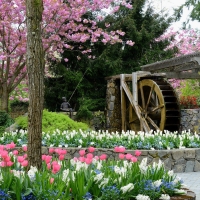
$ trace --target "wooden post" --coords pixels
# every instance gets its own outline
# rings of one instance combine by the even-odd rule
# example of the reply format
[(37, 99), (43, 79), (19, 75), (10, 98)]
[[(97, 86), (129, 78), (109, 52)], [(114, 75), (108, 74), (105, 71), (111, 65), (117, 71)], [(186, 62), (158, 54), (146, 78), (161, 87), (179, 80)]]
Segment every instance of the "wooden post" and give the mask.
[(124, 90), (122, 86), (122, 84), (125, 80), (125, 78), (124, 74), (121, 74), (120, 77), (120, 84), (121, 100), (121, 112), (122, 126), (122, 130), (126, 131), (127, 130), (126, 123), (126, 98)]

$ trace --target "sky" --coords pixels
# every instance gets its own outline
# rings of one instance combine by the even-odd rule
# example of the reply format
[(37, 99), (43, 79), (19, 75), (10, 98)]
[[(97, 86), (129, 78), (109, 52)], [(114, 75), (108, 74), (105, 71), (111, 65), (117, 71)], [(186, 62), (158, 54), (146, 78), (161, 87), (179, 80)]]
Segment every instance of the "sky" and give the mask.
[[(171, 16), (173, 13), (173, 8), (177, 8), (181, 5), (185, 3), (186, 0), (151, 0), (151, 1), (155, 7), (158, 11), (163, 9), (167, 11)], [(180, 29), (182, 26), (182, 22), (186, 21), (188, 18), (188, 16), (190, 12), (191, 11), (186, 8), (185, 8), (183, 12), (183, 16), (180, 21), (181, 22), (177, 22), (172, 25), (175, 29)], [(199, 30), (200, 26), (200, 22), (196, 21), (192, 21), (190, 22), (191, 28), (196, 28), (194, 29), (198, 28)]]

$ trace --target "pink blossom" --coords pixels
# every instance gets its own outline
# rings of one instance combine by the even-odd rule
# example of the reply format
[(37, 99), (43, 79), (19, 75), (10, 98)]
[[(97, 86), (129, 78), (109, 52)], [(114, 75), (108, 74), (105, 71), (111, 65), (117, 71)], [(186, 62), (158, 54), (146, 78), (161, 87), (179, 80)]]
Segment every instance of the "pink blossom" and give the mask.
[(24, 161), (20, 163), (23, 167), (24, 167), (28, 166), (28, 162), (29, 161), (25, 160)]
[(120, 152), (119, 157), (120, 159), (124, 159), (125, 157), (125, 155), (121, 153)]
[(46, 155), (42, 155), (42, 160), (45, 160), (46, 159)]
[(47, 165), (47, 169), (51, 169), (51, 164), (49, 162)]
[(92, 153), (95, 151), (95, 148), (93, 147), (89, 147), (88, 150), (91, 154)]
[(90, 164), (92, 163), (92, 159), (90, 158), (85, 158), (85, 163), (89, 165)]
[(55, 149), (54, 151), (54, 148), (49, 148), (49, 152), (50, 154), (54, 153)]
[(22, 156), (18, 156), (17, 159), (18, 162), (21, 163), (26, 159)]
[(84, 162), (85, 162), (85, 157), (79, 157), (79, 161)]
[(137, 157), (141, 155), (141, 151), (137, 150), (135, 152), (135, 156), (137, 156)]
[(27, 146), (24, 146), (22, 147), (23, 151), (27, 151)]
[(13, 165), (14, 163), (12, 161), (8, 161), (7, 163), (6, 161), (6, 166), (10, 166), (9, 167)]
[(54, 178), (50, 178), (50, 183), (51, 185), (54, 181)]
[(60, 170), (61, 166), (59, 164), (55, 164), (53, 165), (52, 166), (52, 173), (54, 173), (54, 174), (58, 172)]
[(93, 158), (93, 154), (92, 153), (88, 153), (86, 156), (87, 158), (92, 159)]
[(86, 152), (84, 151), (86, 150), (80, 150), (79, 153), (80, 156), (84, 156)]
[(127, 160), (130, 160), (133, 156), (132, 155), (128, 153), (129, 154), (125, 154), (127, 155), (125, 156)]
[(14, 150), (13, 153), (13, 155), (16, 155), (14, 156), (18, 155), (18, 151), (16, 150)]
[(65, 156), (61, 154), (60, 156), (59, 154), (59, 160), (62, 160), (60, 161), (64, 160)]
[(52, 158), (52, 156), (46, 155), (45, 160), (46, 164), (50, 163), (50, 162)]
[(134, 156), (132, 156), (131, 159), (132, 162), (137, 162), (137, 158)]
[(107, 156), (106, 154), (103, 154), (99, 156), (99, 159), (102, 160), (106, 160)]

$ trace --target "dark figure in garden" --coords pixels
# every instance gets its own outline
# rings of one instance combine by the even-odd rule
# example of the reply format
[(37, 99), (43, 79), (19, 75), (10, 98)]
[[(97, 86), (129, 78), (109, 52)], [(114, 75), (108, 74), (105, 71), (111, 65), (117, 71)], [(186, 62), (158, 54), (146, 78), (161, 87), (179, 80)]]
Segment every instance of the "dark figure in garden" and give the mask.
[(65, 112), (69, 112), (70, 114), (70, 118), (72, 116), (73, 108), (72, 110), (70, 103), (69, 105), (69, 101), (68, 103), (65, 97), (62, 97), (63, 103), (61, 105), (60, 109)]

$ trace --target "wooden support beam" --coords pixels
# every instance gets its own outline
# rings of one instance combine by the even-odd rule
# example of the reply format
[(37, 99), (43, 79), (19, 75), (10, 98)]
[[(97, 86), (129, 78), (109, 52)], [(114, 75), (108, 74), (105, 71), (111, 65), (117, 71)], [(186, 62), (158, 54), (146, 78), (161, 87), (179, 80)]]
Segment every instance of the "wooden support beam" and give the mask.
[(155, 63), (149, 64), (140, 67), (144, 71), (148, 71), (152, 72), (153, 71), (157, 71), (162, 69), (166, 69), (172, 67), (179, 66), (184, 66), (184, 64), (188, 63), (192, 64), (192, 63), (196, 65), (200, 65), (200, 53), (198, 52), (199, 53), (195, 53), (188, 55), (186, 55), (174, 58), (161, 61)]
[(170, 78), (181, 79), (200, 79), (200, 75), (198, 73), (186, 72), (166, 72), (165, 75), (166, 73), (166, 78)]
[[(122, 130), (127, 131), (126, 122), (126, 98), (125, 93), (122, 86), (120, 86), (121, 96), (121, 112), (122, 126)], [(125, 75), (123, 74), (120, 75), (120, 80), (121, 84), (119, 85), (122, 85), (122, 82), (126, 81), (125, 80)]]

